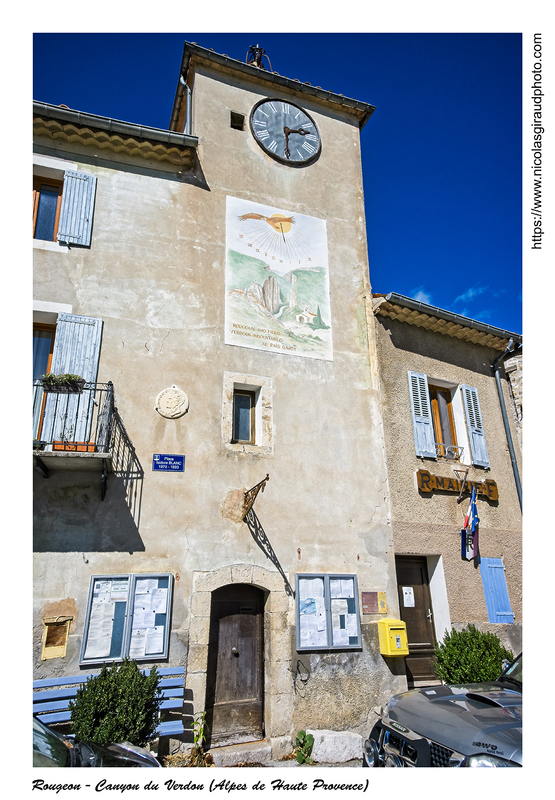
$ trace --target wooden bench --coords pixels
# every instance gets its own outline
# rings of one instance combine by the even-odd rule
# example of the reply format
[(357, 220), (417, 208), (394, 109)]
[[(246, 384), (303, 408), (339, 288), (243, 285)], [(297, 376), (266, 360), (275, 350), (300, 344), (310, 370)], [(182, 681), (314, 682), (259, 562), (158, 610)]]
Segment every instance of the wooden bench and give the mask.
[[(69, 709), (69, 701), (75, 699), (79, 688), (91, 677), (100, 673), (96, 672), (90, 674), (38, 680), (33, 682), (33, 715), (47, 725), (66, 723), (64, 733), (71, 735), (70, 727), (71, 713)], [(174, 718), (160, 722), (156, 730), (157, 736), (178, 736), (185, 732), (183, 721), (184, 683), (184, 667), (158, 668), (163, 699), (160, 708), (161, 716), (173, 716)], [(151, 669), (145, 669), (141, 671), (149, 675)]]

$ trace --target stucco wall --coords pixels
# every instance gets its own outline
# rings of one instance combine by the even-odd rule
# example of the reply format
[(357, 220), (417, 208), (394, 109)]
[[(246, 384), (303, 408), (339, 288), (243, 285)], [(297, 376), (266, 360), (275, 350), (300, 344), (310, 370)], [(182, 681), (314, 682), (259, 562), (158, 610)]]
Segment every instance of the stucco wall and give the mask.
[[(246, 114), (262, 95), (260, 88), (198, 71), (194, 89), (193, 131), (199, 138), (200, 180), (146, 173), (141, 162), (110, 166), (107, 153), (46, 138), (37, 143), (48, 152), (74, 159), (82, 169), (98, 176), (92, 247), (60, 254), (38, 248), (35, 252), (35, 300), (71, 304), (73, 313), (103, 318), (104, 324), (98, 381), (113, 381), (117, 410), (128, 435), (136, 469), (131, 478), (122, 467), (109, 475), (106, 499), (101, 502), (98, 474), (53, 472), (47, 481), (35, 474), (35, 616), (38, 631), (45, 604), (59, 597), (73, 597), (79, 613), (67, 659), (35, 664), (37, 677), (59, 670), (75, 673), (90, 575), (120, 572), (172, 572), (175, 576), (170, 664), (188, 662), (193, 577), (242, 564), (284, 573), (293, 585), (295, 571), (357, 573), (359, 591), (386, 591), (392, 616), (397, 610), (390, 518), (379, 397), (369, 360), (365, 298), (369, 291), (358, 127), (348, 117), (316, 106), (305, 95), (299, 100), (318, 122), (323, 142), (322, 158), (306, 169), (292, 170), (266, 157), (248, 132), (229, 127), (230, 111)], [(334, 358), (331, 362), (224, 345), (225, 209), (228, 194), (327, 220)], [(268, 377), (272, 386), (273, 451), (253, 454), (229, 451), (222, 435), (222, 401), (225, 372)], [(375, 651), (375, 617), (362, 618), (364, 649), (347, 657), (352, 669), (338, 671), (338, 656), (318, 656), (318, 672), (344, 695), (354, 692), (340, 719), (341, 728), (359, 728), (364, 703), (375, 705), (383, 694), (403, 687), (404, 677), (388, 674)], [(274, 555), (273, 563), (246, 524), (229, 513), (229, 499), (262, 480), (268, 472), (271, 478), (254, 508)], [(174, 384), (189, 396), (189, 413), (176, 420), (163, 419), (154, 408), (159, 392)], [(335, 709), (324, 710), (318, 694), (308, 693), (295, 720), (310, 719), (333, 728)], [(152, 453), (186, 454), (184, 474), (152, 472)], [(276, 726), (294, 724), (289, 710)], [(294, 625), (294, 606), (289, 607), (289, 625)], [(277, 702), (267, 714), (280, 715)], [(379, 679), (366, 681), (377, 669)]]
[[(503, 559), (509, 595), (516, 622), (522, 621), (522, 556), (521, 515), (496, 386), (491, 366), (498, 352), (414, 326), (376, 316), (376, 326), (394, 542), (396, 554), (442, 555), (445, 573), (451, 623), (488, 621), (478, 563), (462, 561), (460, 554), (460, 533), (468, 506), (468, 498), (457, 504), (457, 493), (442, 492), (422, 493), (417, 489), (415, 473), (418, 469), (426, 469), (435, 475), (456, 478), (453, 468), (462, 469), (462, 465), (442, 460), (418, 458), (415, 451), (407, 372), (411, 370), (458, 385), (466, 384), (477, 388), (491, 469), (469, 466), (468, 481), (491, 479), (497, 483), (500, 500), (493, 502), (480, 496), (477, 501), (480, 521), (479, 548), (481, 556)], [(513, 418), (510, 423), (521, 476), (522, 460)], [(511, 407), (507, 381), (502, 379), (506, 406)]]

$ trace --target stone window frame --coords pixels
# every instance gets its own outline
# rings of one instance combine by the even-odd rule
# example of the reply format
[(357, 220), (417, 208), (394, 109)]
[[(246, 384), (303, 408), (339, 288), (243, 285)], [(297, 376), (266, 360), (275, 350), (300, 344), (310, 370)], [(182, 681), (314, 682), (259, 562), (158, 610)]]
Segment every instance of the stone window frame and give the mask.
[[(224, 371), (223, 380), (222, 414), (221, 431), (223, 444), (226, 449), (233, 452), (257, 455), (273, 456), (274, 448), (273, 415), (273, 378), (244, 373)], [(234, 394), (236, 390), (248, 391), (253, 392), (255, 403), (254, 412), (255, 424), (254, 443), (233, 442), (233, 406)]]

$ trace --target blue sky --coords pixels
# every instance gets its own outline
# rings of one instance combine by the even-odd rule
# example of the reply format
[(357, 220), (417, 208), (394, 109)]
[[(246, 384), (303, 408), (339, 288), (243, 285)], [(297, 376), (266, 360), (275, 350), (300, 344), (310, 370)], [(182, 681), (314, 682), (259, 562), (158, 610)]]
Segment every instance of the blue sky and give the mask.
[(184, 41), (193, 41), (244, 62), (249, 46), (258, 43), (265, 49), (274, 71), (375, 105), (376, 111), (361, 133), (364, 186), (371, 282), (374, 293), (396, 292), (516, 333), (522, 332), (522, 279), (521, 192), (522, 188), (521, 37), (519, 33), (383, 33), (228, 33), (185, 32), (166, 34), (34, 34), (33, 95), (34, 99), (158, 128), (168, 128)]

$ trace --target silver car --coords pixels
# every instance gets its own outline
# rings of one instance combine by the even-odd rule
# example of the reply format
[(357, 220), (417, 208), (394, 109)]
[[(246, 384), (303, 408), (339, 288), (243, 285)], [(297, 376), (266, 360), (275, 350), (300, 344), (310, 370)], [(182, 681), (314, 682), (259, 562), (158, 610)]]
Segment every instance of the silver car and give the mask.
[(413, 690), (391, 697), (364, 745), (363, 767), (522, 767), (522, 653), (503, 672), (499, 678), (491, 682), (446, 686), (431, 686)]

